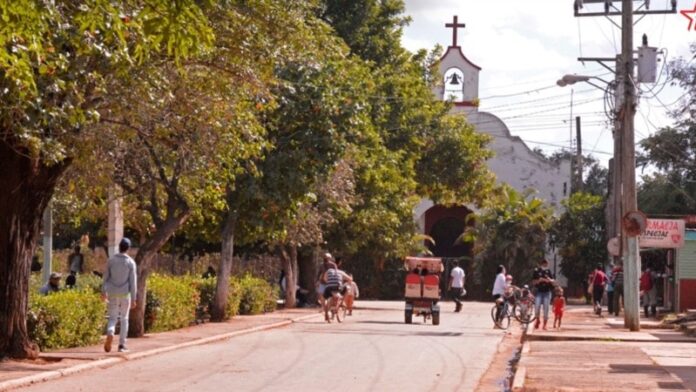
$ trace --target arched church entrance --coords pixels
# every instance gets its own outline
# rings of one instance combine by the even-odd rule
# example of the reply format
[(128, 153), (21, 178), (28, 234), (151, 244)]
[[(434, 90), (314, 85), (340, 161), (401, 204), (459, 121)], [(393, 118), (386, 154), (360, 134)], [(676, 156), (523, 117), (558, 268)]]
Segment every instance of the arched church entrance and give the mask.
[(430, 251), (437, 257), (452, 258), (468, 258), (472, 256), (473, 249), (472, 244), (468, 244), (462, 243), (459, 239), (466, 227), (466, 223), (467, 217), (472, 211), (467, 208), (462, 206), (452, 207), (447, 207), (436, 205), (427, 210), (425, 214), (425, 233), (434, 239), (435, 244), (429, 244)]
[[(435, 257), (442, 257), (444, 264), (444, 269), (440, 284), (443, 294), (446, 293), (450, 272), (457, 260), (467, 274), (470, 272), (470, 262), (473, 256), (473, 244), (469, 243), (464, 243), (459, 239), (464, 232), (467, 225), (467, 216), (473, 212), (464, 206), (448, 207), (437, 205), (432, 207), (425, 212), (425, 234), (429, 235), (434, 240), (434, 244), (430, 243), (428, 245), (430, 250)], [(473, 224), (472, 220), (469, 224)]]

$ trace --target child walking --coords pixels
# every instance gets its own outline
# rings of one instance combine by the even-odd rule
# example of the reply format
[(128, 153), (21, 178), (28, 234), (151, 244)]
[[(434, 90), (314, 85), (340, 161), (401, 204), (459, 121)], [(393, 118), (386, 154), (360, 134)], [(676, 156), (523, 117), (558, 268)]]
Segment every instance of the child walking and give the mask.
[(553, 304), (554, 319), (554, 323), (553, 327), (560, 329), (563, 315), (566, 302), (563, 294), (563, 288), (557, 287), (555, 291), (555, 296)]

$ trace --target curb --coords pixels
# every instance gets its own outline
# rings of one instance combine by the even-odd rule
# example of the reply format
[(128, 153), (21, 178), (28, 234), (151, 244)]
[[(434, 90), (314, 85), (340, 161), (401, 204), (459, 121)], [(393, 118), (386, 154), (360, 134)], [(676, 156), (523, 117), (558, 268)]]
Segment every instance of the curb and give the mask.
[(528, 341), (525, 341), (522, 346), (520, 351), (520, 355), (516, 369), (512, 380), (511, 391), (513, 392), (524, 391), (524, 385), (526, 377), (526, 367), (521, 364), (526, 353), (527, 355), (530, 351), (530, 345)]
[(53, 370), (2, 382), (0, 382), (0, 392), (10, 390), (56, 379), (89, 370), (101, 367), (107, 367), (124, 362), (148, 357), (160, 354), (185, 348), (229, 339), (236, 336), (282, 327), (321, 315), (317, 313), (302, 316), (270, 324), (262, 325), (204, 338), (196, 339), (191, 341), (130, 354), (114, 358), (106, 358), (57, 370)]
[(511, 389), (513, 392), (524, 391), (524, 384), (526, 376), (526, 367), (522, 366), (518, 366), (512, 383)]
[(694, 339), (689, 339), (659, 340), (633, 339), (629, 338), (615, 338), (606, 336), (602, 337), (578, 336), (570, 336), (560, 335), (556, 336), (542, 335), (529, 335), (526, 340), (539, 341), (584, 341), (607, 342), (617, 342), (640, 343), (694, 343)]

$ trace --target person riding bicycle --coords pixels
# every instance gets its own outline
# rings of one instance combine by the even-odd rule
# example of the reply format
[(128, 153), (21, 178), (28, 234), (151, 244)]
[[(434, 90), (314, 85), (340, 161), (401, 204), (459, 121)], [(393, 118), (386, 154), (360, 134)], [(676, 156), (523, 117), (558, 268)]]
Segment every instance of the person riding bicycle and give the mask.
[(496, 320), (499, 320), (503, 307), (504, 300), (503, 297), (505, 293), (506, 289), (506, 281), (505, 268), (502, 264), (497, 267), (496, 274), (497, 274), (495, 279), (493, 288), (492, 293), (493, 298), (497, 305)]
[[(332, 298), (333, 292), (337, 292), (344, 294), (346, 289), (342, 283), (351, 281), (350, 276), (343, 271), (339, 270), (335, 265), (331, 265), (324, 274), (325, 288), (323, 293), (325, 320), (329, 322), (329, 315), (328, 315), (330, 299)], [(340, 301), (343, 301), (342, 297)]]

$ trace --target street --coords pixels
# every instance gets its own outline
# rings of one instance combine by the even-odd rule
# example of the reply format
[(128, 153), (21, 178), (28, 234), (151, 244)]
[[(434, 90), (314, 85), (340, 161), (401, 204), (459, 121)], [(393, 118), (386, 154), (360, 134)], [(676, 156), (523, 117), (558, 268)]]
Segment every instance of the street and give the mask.
[(361, 302), (367, 309), (356, 310), (344, 323), (326, 323), (319, 316), (281, 328), (244, 335), (216, 343), (192, 347), (79, 374), (24, 389), (31, 391), (218, 391), (222, 389), (240, 391), (312, 391), (335, 390), (368, 391), (372, 390), (445, 391), (473, 391), (492, 360), (504, 332), (492, 328), (488, 303), (466, 303), (461, 313), (453, 313), (453, 303), (444, 303), (440, 325), (423, 324), (420, 317), (411, 325), (403, 324), (403, 302)]

